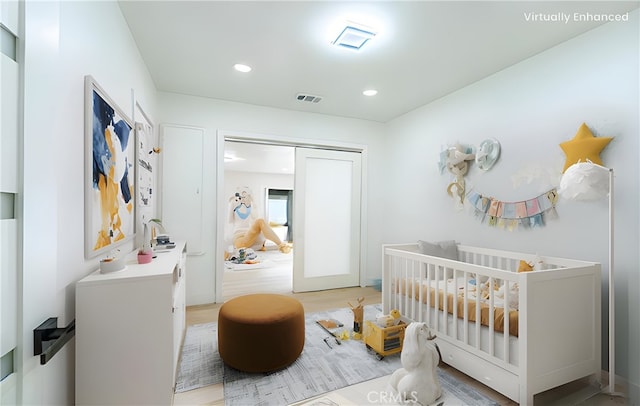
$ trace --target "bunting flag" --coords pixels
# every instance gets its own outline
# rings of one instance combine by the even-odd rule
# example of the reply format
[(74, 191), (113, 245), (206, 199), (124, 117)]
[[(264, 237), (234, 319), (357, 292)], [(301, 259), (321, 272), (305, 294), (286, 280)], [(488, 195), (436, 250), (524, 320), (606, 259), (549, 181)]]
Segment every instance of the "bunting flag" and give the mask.
[(540, 227), (544, 226), (546, 220), (557, 218), (557, 213), (555, 208), (558, 198), (558, 194), (555, 188), (538, 196), (524, 201), (512, 202), (506, 202), (498, 200), (492, 197), (488, 197), (481, 194), (472, 189), (467, 193), (466, 198), (471, 205), (474, 217), (481, 222), (485, 222), (490, 226), (512, 231), (518, 228), (526, 229)]

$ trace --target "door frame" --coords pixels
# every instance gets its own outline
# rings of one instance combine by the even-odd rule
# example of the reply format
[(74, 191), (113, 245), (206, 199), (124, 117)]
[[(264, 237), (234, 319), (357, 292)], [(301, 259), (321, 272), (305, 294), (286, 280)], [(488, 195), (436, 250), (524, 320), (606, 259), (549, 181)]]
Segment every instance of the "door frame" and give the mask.
[(366, 286), (364, 278), (367, 265), (367, 205), (367, 183), (368, 173), (367, 146), (362, 144), (281, 136), (267, 134), (251, 133), (228, 130), (216, 130), (216, 190), (215, 197), (217, 215), (216, 220), (215, 245), (215, 273), (214, 277), (215, 289), (215, 303), (223, 302), (223, 292), (222, 287), (224, 272), (224, 226), (227, 213), (226, 197), (224, 195), (224, 157), (225, 141), (230, 141), (285, 146), (323, 149), (354, 152), (359, 152), (361, 156), (361, 169), (362, 173), (361, 186), (360, 257), (359, 279), (361, 288)]

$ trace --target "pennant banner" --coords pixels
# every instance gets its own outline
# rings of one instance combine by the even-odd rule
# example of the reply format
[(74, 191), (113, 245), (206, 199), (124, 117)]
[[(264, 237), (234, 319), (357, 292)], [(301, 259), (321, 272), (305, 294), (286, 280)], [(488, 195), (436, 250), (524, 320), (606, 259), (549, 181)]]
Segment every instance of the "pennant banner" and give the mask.
[(557, 190), (554, 188), (540, 195), (528, 200), (515, 202), (504, 202), (491, 197), (484, 196), (473, 189), (467, 193), (466, 198), (471, 205), (473, 211), (474, 217), (481, 222), (485, 222), (490, 226), (512, 231), (517, 228), (532, 228), (544, 226), (546, 220), (557, 218), (557, 213), (554, 209), (558, 199)]

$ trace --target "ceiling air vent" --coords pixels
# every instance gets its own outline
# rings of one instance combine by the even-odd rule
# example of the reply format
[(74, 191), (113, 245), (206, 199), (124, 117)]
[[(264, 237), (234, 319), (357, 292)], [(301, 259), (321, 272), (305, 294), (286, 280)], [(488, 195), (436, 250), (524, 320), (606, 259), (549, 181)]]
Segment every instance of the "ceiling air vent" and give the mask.
[(323, 97), (313, 95), (305, 94), (299, 94), (296, 96), (296, 100), (306, 102), (317, 103), (321, 101)]

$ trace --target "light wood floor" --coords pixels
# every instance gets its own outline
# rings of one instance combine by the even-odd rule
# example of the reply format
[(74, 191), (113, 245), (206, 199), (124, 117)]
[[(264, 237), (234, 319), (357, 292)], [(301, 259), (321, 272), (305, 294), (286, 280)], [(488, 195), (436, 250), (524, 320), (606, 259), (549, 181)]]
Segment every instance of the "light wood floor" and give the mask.
[[(370, 287), (361, 288), (357, 287), (313, 292), (291, 293), (291, 272), (283, 266), (273, 269), (225, 272), (223, 295), (225, 300), (243, 294), (260, 292), (265, 293), (278, 293), (293, 296), (301, 302), (306, 312), (314, 312), (339, 308), (348, 306), (348, 302), (355, 303), (357, 297), (364, 297), (363, 305), (381, 303), (381, 293)], [(589, 383), (587, 379), (575, 382), (535, 396), (535, 405), (555, 405), (559, 406), (574, 405), (604, 406), (609, 405), (627, 405), (626, 399), (619, 397), (613, 397), (602, 394), (588, 398)], [(175, 394), (174, 405), (224, 405), (224, 396), (222, 383), (182, 393)], [(218, 313), (221, 303), (187, 307), (187, 325), (199, 324), (217, 321)], [(501, 405), (510, 406), (518, 404), (445, 364), (440, 365), (462, 381), (470, 385), (491, 398)]]

